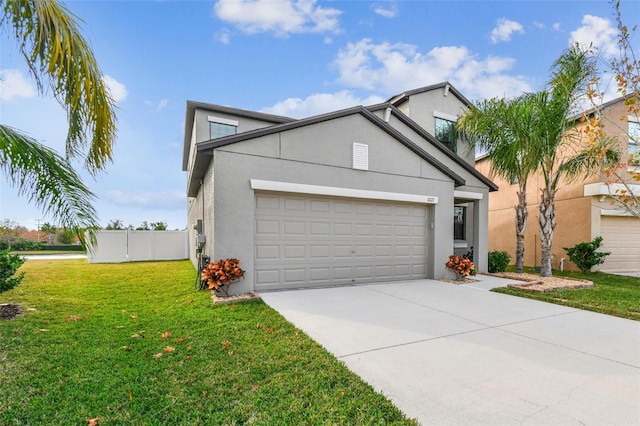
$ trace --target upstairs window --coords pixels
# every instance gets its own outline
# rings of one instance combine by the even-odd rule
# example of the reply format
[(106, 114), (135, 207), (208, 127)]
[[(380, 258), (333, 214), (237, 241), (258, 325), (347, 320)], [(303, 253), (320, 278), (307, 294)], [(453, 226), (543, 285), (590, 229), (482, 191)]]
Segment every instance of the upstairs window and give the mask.
[(435, 117), (435, 135), (436, 139), (446, 145), (451, 151), (455, 152), (456, 150), (457, 133), (455, 127), (456, 123), (453, 121), (438, 117)]
[(209, 116), (208, 118), (210, 129), (210, 139), (214, 139), (232, 135), (235, 135), (237, 132), (238, 122), (234, 120), (224, 119), (226, 118), (215, 117)]
[(640, 166), (640, 122), (632, 121), (628, 121), (628, 135), (629, 133), (628, 153), (629, 157), (628, 164), (632, 166)]

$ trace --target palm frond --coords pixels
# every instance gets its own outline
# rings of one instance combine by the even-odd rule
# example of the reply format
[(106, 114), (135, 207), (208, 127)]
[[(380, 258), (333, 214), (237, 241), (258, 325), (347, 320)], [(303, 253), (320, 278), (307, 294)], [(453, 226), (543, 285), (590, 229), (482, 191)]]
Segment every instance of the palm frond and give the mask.
[(24, 56), (40, 91), (44, 91), (43, 79), (46, 77), (53, 94), (67, 112), (69, 127), (66, 143), (66, 159), (83, 159), (85, 168), (93, 174), (104, 169), (112, 159), (112, 148), (116, 134), (115, 102), (109, 93), (90, 47), (82, 36), (75, 16), (56, 0), (13, 0), (3, 2), (0, 21), (3, 27), (6, 23), (12, 28), (21, 52)]
[[(24, 195), (31, 202), (63, 227), (74, 232), (90, 249), (95, 243), (95, 236), (99, 225), (96, 212), (92, 204), (95, 197), (68, 162), (54, 151), (26, 135), (12, 128), (0, 124), (0, 166), (10, 184), (18, 190), (19, 195)], [(86, 230), (90, 239), (84, 238)]]

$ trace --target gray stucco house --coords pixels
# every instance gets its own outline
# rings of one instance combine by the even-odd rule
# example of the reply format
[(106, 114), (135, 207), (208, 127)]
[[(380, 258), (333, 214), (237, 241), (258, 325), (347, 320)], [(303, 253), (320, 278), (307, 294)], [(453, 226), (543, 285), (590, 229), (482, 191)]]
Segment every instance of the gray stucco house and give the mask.
[(449, 274), (445, 267), (449, 255), (467, 253), (473, 247), (477, 271), (487, 271), (488, 193), (498, 188), (474, 168), (474, 152), (468, 152), (465, 141), (457, 140), (451, 127), (470, 102), (450, 84), (445, 82), (402, 93), (384, 103), (367, 107), (359, 106), (299, 120), (262, 113), (191, 101), (187, 102), (184, 139), (183, 170), (187, 172), (188, 222), (196, 228), (190, 235), (191, 259), (197, 266), (200, 252), (215, 260), (222, 258), (240, 258), (247, 277), (235, 285), (235, 293), (287, 288), (312, 287), (444, 277)]

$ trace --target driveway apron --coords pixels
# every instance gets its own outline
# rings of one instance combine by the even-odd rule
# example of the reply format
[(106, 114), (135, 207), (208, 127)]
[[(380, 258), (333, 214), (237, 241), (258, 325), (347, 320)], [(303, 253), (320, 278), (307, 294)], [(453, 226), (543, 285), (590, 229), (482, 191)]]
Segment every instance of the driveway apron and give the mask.
[(350, 369), (386, 396), (408, 416), (426, 425), (640, 425), (640, 326), (639, 322), (487, 291), (490, 287), (503, 284), (498, 278), (485, 278), (479, 285), (457, 285), (431, 280), (261, 293), (263, 300), (343, 362)]

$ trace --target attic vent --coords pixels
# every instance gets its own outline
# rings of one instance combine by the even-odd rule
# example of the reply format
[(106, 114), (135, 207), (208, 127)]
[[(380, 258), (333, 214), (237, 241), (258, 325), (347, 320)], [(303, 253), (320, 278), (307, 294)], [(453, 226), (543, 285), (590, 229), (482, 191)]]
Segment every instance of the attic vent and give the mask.
[(368, 170), (368, 145), (364, 144), (357, 143), (353, 143), (353, 169), (364, 170)]

